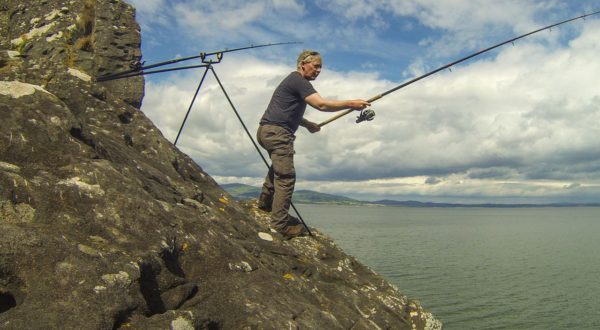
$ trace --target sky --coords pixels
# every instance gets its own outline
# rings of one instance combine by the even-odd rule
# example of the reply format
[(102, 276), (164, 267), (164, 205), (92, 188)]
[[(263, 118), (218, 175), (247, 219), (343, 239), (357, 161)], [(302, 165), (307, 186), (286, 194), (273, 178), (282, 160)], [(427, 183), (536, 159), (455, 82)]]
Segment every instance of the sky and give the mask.
[[(476, 57), (389, 94), (371, 104), (377, 116), (370, 122), (354, 123), (358, 112), (336, 119), (314, 135), (300, 127), (295, 144), (296, 189), (307, 189), (365, 200), (387, 199), (461, 203), (600, 203), (600, 87), (600, 59), (600, 14), (537, 33)], [(143, 60), (150, 64), (227, 49), (282, 42), (299, 42), (227, 53), (212, 67), (253, 138), (274, 89), (295, 67), (296, 56), (304, 49), (319, 50), (323, 58), (323, 72), (312, 84), (323, 97), (334, 99), (369, 99), (400, 84), (477, 51), (544, 26), (600, 10), (597, 1), (461, 0), (277, 0), (259, 1), (237, 0), (126, 0), (135, 7), (142, 32)], [(212, 73), (208, 71), (176, 146), (220, 183), (242, 183), (260, 186), (267, 169)], [(142, 110), (168, 138), (173, 143), (205, 70), (201, 68), (148, 75)], [(319, 123), (333, 116), (308, 107), (304, 118)], [(176, 65), (200, 65), (199, 60), (189, 60)]]

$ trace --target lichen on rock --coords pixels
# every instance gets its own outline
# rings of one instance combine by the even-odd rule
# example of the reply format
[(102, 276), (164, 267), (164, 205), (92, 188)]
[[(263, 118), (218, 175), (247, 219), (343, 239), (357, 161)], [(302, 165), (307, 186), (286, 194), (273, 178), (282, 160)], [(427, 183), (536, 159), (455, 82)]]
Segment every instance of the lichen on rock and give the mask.
[(0, 81), (0, 94), (14, 98), (18, 98), (35, 93), (37, 91), (41, 91), (47, 93), (49, 93), (40, 86), (16, 81)]

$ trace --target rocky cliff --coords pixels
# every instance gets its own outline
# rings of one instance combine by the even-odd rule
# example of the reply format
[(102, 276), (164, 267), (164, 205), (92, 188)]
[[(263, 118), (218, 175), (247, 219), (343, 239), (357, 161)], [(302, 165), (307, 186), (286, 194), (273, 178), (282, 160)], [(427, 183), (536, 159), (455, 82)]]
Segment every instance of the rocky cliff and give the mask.
[(140, 58), (140, 35), (133, 8), (119, 0), (1, 0), (0, 9), (0, 329), (282, 329), (439, 329), (442, 325), (416, 302), (409, 300), (379, 276), (337, 248), (331, 240), (315, 230), (315, 236), (285, 240), (268, 229), (268, 215), (256, 209), (252, 203), (236, 203), (194, 161), (174, 147), (139, 110), (144, 90), (142, 77), (97, 84), (94, 77), (127, 69)]

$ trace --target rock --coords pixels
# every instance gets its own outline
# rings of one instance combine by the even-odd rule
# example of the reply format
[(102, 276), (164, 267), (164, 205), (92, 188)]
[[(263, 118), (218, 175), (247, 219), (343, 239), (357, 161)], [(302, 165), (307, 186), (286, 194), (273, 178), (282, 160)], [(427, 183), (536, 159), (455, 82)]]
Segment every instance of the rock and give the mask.
[(269, 241), (273, 241), (273, 239), (272, 235), (268, 234), (269, 233), (259, 232), (258, 234), (259, 238), (263, 239), (261, 240)]
[[(134, 10), (122, 0), (64, 1), (5, 0), (0, 7), (0, 55), (0, 127), (0, 325), (1, 329), (139, 329), (236, 329), (253, 328), (276, 329), (347, 329), (351, 328), (440, 329), (442, 324), (418, 304), (400, 293), (384, 279), (336, 247), (333, 241), (313, 228), (314, 236), (284, 240), (269, 229), (268, 214), (256, 210), (254, 202), (237, 203), (196, 163), (166, 140), (139, 108), (143, 95), (143, 78), (125, 79), (108, 83), (95, 81), (98, 76), (129, 68), (130, 62), (141, 60), (139, 28), (134, 19)], [(20, 54), (11, 57), (6, 50)]]
[(178, 318), (171, 322), (171, 329), (174, 330), (195, 330), (195, 327), (194, 327), (192, 322), (189, 320), (183, 317), (178, 317)]
[(238, 263), (230, 263), (229, 265), (229, 269), (232, 270), (236, 270), (246, 272), (250, 272), (255, 270), (256, 269), (255, 267), (250, 265), (249, 263), (245, 261), (242, 261)]

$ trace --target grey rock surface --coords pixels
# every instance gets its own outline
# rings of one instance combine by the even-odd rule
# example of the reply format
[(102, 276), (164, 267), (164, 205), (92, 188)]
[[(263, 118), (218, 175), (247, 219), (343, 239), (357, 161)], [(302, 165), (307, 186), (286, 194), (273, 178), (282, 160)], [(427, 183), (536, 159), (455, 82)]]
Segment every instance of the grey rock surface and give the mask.
[(331, 240), (314, 229), (315, 236), (285, 240), (268, 228), (268, 215), (256, 208), (253, 202), (236, 203), (202, 168), (168, 141), (139, 109), (144, 92), (143, 78), (131, 78), (109, 83), (96, 83), (93, 77), (127, 69), (132, 61), (140, 61), (140, 36), (132, 8), (120, 0), (48, 1), (5, 0), (0, 3), (0, 257), (0, 328), (5, 329), (382, 329), (440, 329), (442, 324), (416, 302), (407, 298), (378, 275), (338, 248)]

